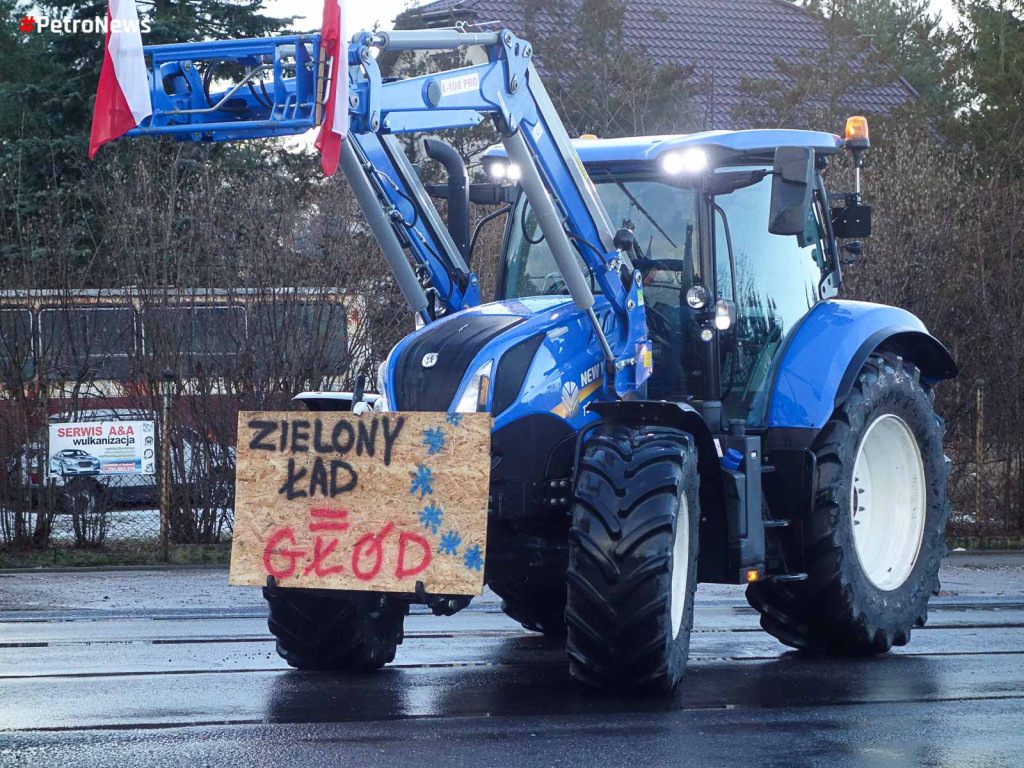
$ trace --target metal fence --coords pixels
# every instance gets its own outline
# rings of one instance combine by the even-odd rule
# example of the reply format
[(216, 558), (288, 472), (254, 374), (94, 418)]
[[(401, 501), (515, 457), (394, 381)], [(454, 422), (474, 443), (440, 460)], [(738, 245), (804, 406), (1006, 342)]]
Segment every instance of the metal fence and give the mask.
[[(104, 553), (110, 562), (166, 561), (176, 547), (225, 547), (231, 540), (234, 502), (234, 449), (222, 433), (200, 430), (185, 423), (180, 394), (173, 380), (168, 379), (165, 391), (155, 398), (158, 408), (142, 412), (156, 418), (156, 471), (152, 474), (65, 477), (53, 476), (49, 469), (44, 427), (26, 430), (28, 438), (9, 440), (15, 447), (7, 452), (0, 474), (0, 560), (16, 564), (26, 560), (26, 553), (54, 552), (54, 561), (61, 562), (60, 551), (77, 550), (101, 558)], [(138, 410), (127, 415), (138, 419)], [(221, 410), (234, 411), (229, 404)]]
[[(110, 483), (73, 481), (64, 487), (54, 487), (43, 491), (42, 496), (22, 505), (9, 503), (0, 508), (0, 541), (11, 546), (20, 543), (38, 548), (52, 547), (63, 548), (135, 547), (165, 549), (170, 543), (171, 524), (164, 526), (164, 512), (158, 505), (141, 501), (137, 503), (118, 501), (122, 489), (135, 490), (124, 478), (113, 478)], [(215, 512), (213, 525), (217, 529), (207, 540), (212, 544), (230, 537), (232, 510), (227, 508)], [(194, 517), (194, 511), (172, 510), (167, 518)], [(198, 543), (199, 537), (187, 536), (177, 538), (183, 538), (190, 543)], [(191, 529), (198, 528), (190, 522), (177, 528)]]
[[(0, 566), (50, 562), (44, 553), (57, 552), (53, 560), (83, 562), (131, 562), (168, 560), (177, 548), (226, 548), (231, 538), (234, 480), (235, 432), (239, 410), (284, 410), (296, 392), (349, 387), (356, 374), (373, 370), (378, 347), (389, 349), (405, 319), (395, 314), (390, 293), (368, 302), (361, 292), (327, 288), (280, 288), (270, 283), (242, 288), (0, 290)], [(53, 477), (47, 430), (54, 422), (155, 421), (154, 472), (147, 475)], [(340, 276), (323, 273), (326, 282)]]

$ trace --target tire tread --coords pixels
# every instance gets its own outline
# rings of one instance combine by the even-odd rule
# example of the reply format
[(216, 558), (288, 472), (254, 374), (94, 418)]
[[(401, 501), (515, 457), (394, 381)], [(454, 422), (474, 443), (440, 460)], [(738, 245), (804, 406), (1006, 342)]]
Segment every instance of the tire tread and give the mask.
[[(567, 648), (572, 676), (586, 684), (607, 689), (635, 691), (670, 691), (677, 684), (685, 666), (693, 608), (692, 591), (695, 586), (696, 524), (699, 513), (696, 449), (691, 435), (671, 428), (603, 425), (592, 432), (585, 445), (576, 484), (567, 579)], [(678, 639), (668, 638), (668, 588), (677, 509), (684, 492), (688, 499), (690, 518), (689, 594), (684, 617), (684, 628)]]

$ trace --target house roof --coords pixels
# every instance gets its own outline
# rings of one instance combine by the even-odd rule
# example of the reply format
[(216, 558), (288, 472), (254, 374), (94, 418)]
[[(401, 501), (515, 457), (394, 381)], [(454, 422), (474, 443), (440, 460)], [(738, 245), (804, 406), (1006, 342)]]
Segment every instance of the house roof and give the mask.
[[(656, 161), (670, 152), (696, 147), (712, 150), (719, 149), (743, 155), (773, 153), (776, 148), (783, 146), (798, 146), (811, 148), (821, 155), (834, 154), (842, 148), (843, 143), (839, 136), (827, 133), (795, 130), (760, 129), (736, 131), (715, 131), (681, 135), (608, 139), (574, 139), (573, 144), (583, 162), (588, 165), (608, 163)], [(484, 159), (508, 157), (501, 145), (489, 148), (484, 154)]]
[[(814, 64), (815, 55), (808, 52), (825, 50), (827, 41), (820, 18), (785, 0), (632, 0), (627, 4), (623, 31), (626, 44), (642, 44), (657, 63), (693, 66), (697, 77), (714, 82), (714, 104), (704, 106), (714, 111), (707, 127), (730, 127), (732, 110), (744, 99), (739, 89), (742, 79), (777, 80), (782, 77), (774, 64), (777, 58), (793, 64)], [(436, 0), (414, 10), (427, 25), (447, 26), (453, 18), (481, 24), (491, 22), (522, 34), (526, 25), (522, 0)], [(894, 72), (892, 82), (858, 91), (849, 98), (850, 108), (868, 113), (888, 113), (916, 98), (916, 91)], [(535, 25), (557, 23), (544, 11), (532, 21)], [(581, 0), (568, 0), (569, 4), (578, 5)]]

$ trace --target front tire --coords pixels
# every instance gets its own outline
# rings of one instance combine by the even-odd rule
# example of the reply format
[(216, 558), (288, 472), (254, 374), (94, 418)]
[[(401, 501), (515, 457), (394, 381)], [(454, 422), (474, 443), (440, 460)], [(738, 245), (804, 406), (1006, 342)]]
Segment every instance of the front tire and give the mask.
[(748, 603), (761, 613), (761, 626), (785, 644), (804, 650), (846, 655), (880, 654), (909, 641), (913, 627), (926, 624), (928, 598), (938, 590), (938, 569), (946, 551), (944, 535), (950, 508), (945, 490), (950, 467), (942, 449), (943, 428), (920, 381), (919, 369), (897, 357), (875, 355), (865, 364), (850, 395), (838, 407), (813, 444), (817, 465), (813, 510), (805, 524), (803, 557), (808, 576), (807, 581), (788, 584), (761, 582), (747, 587)]
[(267, 585), (263, 591), (269, 607), (268, 627), (277, 640), (277, 653), (292, 667), (305, 670), (364, 672), (377, 669), (394, 660), (398, 646), (404, 638), (404, 619), (408, 612), (408, 604), (379, 594), (344, 594), (328, 590), (290, 589)]
[(687, 660), (696, 586), (699, 508), (696, 448), (692, 436), (672, 428), (611, 425), (597, 427), (587, 438), (577, 475), (570, 536), (570, 553), (567, 577), (567, 648), (572, 676), (593, 687), (624, 691), (672, 691), (680, 681)]

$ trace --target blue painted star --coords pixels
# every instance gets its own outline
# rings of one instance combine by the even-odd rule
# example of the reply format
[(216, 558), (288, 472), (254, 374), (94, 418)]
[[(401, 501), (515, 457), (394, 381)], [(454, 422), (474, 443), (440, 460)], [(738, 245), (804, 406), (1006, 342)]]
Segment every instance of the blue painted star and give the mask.
[(410, 495), (414, 495), (419, 490), (421, 499), (426, 495), (432, 495), (433, 491), (433, 483), (435, 479), (430, 469), (424, 465), (420, 464), (413, 475), (411, 484)]
[(475, 545), (467, 548), (463, 556), (465, 567), (470, 570), (480, 571), (484, 565), (483, 560), (479, 545)]
[(461, 537), (452, 530), (447, 533), (442, 535), (438, 549), (438, 554), (458, 555), (458, 548), (461, 543)]
[(437, 534), (439, 525), (440, 527), (444, 514), (443, 510), (432, 501), (430, 504), (422, 509), (419, 516), (419, 520), (427, 530), (434, 534)]
[(428, 447), (428, 455), (433, 455), (441, 452), (446, 444), (445, 432), (438, 426), (437, 428), (428, 429), (424, 431), (424, 445)]
[(448, 413), (446, 416), (446, 422), (453, 426), (459, 426), (462, 419), (462, 414), (456, 413)]

